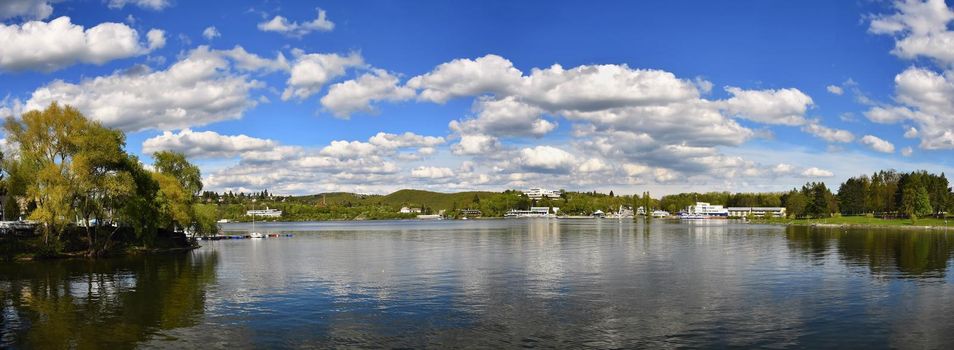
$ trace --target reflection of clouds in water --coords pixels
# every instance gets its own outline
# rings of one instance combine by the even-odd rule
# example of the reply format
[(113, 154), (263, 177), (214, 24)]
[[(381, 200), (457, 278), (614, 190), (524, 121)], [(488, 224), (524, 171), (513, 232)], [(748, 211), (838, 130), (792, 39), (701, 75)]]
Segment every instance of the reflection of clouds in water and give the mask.
[[(295, 339), (279, 346), (298, 347), (368, 344), (395, 346), (460, 346), (511, 347), (519, 345), (577, 347), (834, 346), (840, 344), (877, 347), (913, 344), (944, 345), (942, 330), (954, 321), (947, 307), (930, 307), (951, 297), (950, 283), (916, 284), (937, 278), (937, 261), (949, 256), (932, 241), (903, 241), (876, 235), (847, 239), (843, 235), (801, 234), (782, 227), (727, 222), (683, 224), (658, 219), (651, 222), (605, 220), (477, 220), (465, 222), (406, 222), (310, 224), (292, 239), (262, 241), (253, 247), (246, 241), (212, 243), (224, 254), (215, 298), (240, 290), (249, 297), (220, 310), (224, 314), (207, 316), (207, 328), (227, 322), (238, 325), (236, 339), (267, 348), (276, 339)], [(196, 339), (187, 328), (165, 333), (180, 339)], [(206, 334), (203, 339), (234, 344), (228, 337)], [(930, 333), (923, 343), (905, 331)], [(855, 271), (868, 263), (864, 274)], [(281, 327), (255, 327), (259, 323)]]

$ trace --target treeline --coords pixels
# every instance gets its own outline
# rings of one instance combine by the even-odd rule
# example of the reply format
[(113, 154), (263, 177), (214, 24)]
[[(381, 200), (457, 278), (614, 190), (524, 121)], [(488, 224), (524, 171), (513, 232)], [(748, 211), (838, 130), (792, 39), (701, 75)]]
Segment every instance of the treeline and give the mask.
[(829, 217), (833, 215), (866, 215), (887, 218), (914, 218), (928, 216), (942, 216), (954, 207), (954, 193), (945, 174), (933, 174), (923, 170), (906, 173), (889, 170), (883, 170), (870, 175), (862, 175), (848, 179), (834, 192), (821, 182), (812, 182), (783, 193), (731, 193), (727, 192), (685, 193), (664, 196), (657, 202), (658, 207), (673, 212), (682, 210), (696, 202), (704, 202), (731, 207), (785, 207), (788, 216), (796, 218), (812, 218)]
[(200, 171), (181, 154), (169, 152), (156, 152), (151, 169), (146, 168), (137, 157), (125, 151), (125, 135), (122, 131), (105, 127), (84, 117), (78, 110), (69, 106), (60, 106), (54, 102), (42, 111), (28, 111), (20, 119), (8, 118), (3, 126), (11, 150), (2, 163), (3, 216), (7, 219), (25, 218), (36, 222), (39, 235), (38, 253), (56, 255), (77, 244), (84, 246), (88, 256), (102, 255), (113, 249), (119, 237), (132, 236), (133, 244), (154, 247), (158, 235), (172, 236), (172, 232), (185, 230), (198, 234), (213, 233), (216, 229), (214, 207), (199, 204), (196, 199), (203, 186)]

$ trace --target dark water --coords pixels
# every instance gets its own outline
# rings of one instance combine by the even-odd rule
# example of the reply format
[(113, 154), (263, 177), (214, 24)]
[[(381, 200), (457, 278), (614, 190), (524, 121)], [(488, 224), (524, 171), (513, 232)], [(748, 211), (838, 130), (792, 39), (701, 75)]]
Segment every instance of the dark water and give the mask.
[[(295, 233), (294, 238), (205, 242), (203, 248), (189, 253), (98, 261), (67, 261), (0, 264), (0, 348), (200, 348), (555, 347), (590, 348), (755, 347), (954, 348), (954, 280), (950, 277), (954, 234), (921, 231), (813, 229), (728, 223), (620, 222), (613, 220), (489, 220), (428, 222), (368, 222), (258, 225), (260, 230)], [(243, 230), (247, 227), (233, 224), (226, 229)]]

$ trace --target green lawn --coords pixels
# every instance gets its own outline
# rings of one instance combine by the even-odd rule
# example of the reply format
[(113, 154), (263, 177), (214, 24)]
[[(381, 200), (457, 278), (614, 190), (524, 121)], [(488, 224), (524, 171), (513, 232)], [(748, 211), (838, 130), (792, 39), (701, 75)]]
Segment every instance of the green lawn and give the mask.
[(885, 226), (938, 226), (942, 227), (949, 226), (954, 228), (954, 218), (948, 217), (947, 219), (929, 218), (920, 218), (915, 221), (908, 219), (888, 219), (874, 218), (862, 216), (844, 216), (842, 217), (837, 217), (813, 219), (796, 219), (778, 218), (765, 220), (759, 219), (752, 221), (756, 222), (790, 224), (829, 224), (852, 225)]

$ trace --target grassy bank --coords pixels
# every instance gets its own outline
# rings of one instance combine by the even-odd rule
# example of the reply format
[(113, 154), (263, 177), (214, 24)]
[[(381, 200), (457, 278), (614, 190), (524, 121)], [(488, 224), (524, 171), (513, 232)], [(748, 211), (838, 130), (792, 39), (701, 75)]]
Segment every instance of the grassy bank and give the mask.
[(815, 225), (815, 224), (828, 225), (862, 226), (875, 227), (948, 227), (954, 229), (954, 218), (949, 217), (945, 219), (933, 218), (919, 218), (915, 220), (906, 218), (892, 219), (886, 219), (874, 217), (858, 216), (844, 216), (837, 217), (810, 219), (791, 219), (787, 218), (757, 219), (751, 221), (755, 223), (785, 224), (790, 225)]

